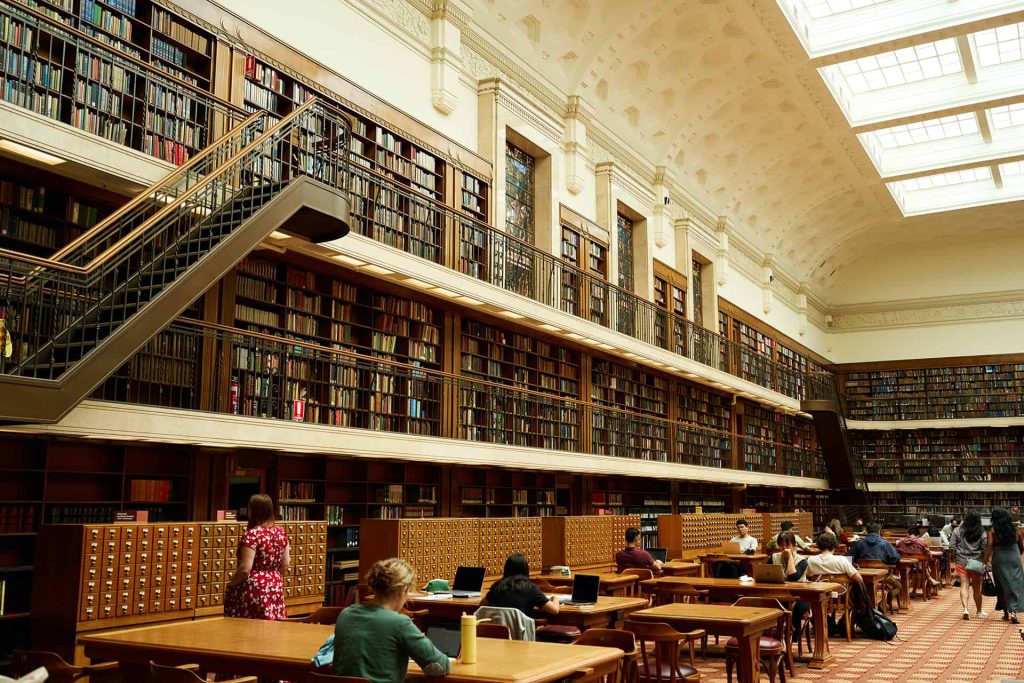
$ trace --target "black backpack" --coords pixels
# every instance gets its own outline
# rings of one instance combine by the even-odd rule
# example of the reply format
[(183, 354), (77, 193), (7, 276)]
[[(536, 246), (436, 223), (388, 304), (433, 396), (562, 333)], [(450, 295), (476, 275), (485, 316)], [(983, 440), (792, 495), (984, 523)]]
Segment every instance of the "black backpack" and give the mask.
[(855, 613), (855, 624), (866, 637), (877, 640), (885, 641), (889, 641), (896, 637), (898, 629), (897, 625), (876, 608)]

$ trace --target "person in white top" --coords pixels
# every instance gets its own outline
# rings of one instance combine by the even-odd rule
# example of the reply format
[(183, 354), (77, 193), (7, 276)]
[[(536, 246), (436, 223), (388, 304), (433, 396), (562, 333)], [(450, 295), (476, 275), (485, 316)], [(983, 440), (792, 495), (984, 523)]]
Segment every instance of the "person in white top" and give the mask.
[(758, 546), (758, 542), (756, 538), (749, 534), (748, 526), (746, 520), (741, 519), (736, 522), (737, 535), (731, 538), (730, 541), (739, 544), (741, 553), (756, 553)]
[(816, 544), (821, 553), (807, 558), (807, 570), (804, 576), (811, 580), (817, 576), (827, 574), (844, 574), (853, 582), (863, 585), (863, 579), (847, 556), (836, 556), (833, 552), (837, 545), (835, 534), (821, 533), (816, 540)]

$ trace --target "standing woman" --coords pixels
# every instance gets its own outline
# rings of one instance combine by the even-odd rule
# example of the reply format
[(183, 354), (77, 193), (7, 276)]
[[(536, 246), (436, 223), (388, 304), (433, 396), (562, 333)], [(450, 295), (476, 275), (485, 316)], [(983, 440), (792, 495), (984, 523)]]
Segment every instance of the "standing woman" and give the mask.
[(969, 606), (969, 597), (972, 590), (978, 619), (984, 619), (988, 616), (982, 609), (982, 600), (981, 585), (983, 573), (982, 562), (987, 553), (987, 537), (982, 526), (979, 513), (971, 511), (965, 515), (963, 524), (955, 527), (950, 540), (950, 547), (954, 550), (955, 562), (955, 574), (960, 580), (960, 597), (963, 609), (963, 619), (967, 621), (970, 617)]
[(224, 616), (265, 620), (280, 620), (286, 617), (282, 574), (288, 570), (290, 564), (289, 541), (283, 528), (275, 524), (273, 502), (267, 494), (254, 494), (248, 501), (248, 527), (239, 544), (236, 570), (226, 587), (224, 605)]
[(989, 532), (986, 554), (986, 565), (990, 560), (1004, 611), (1003, 620), (1009, 619), (1014, 624), (1019, 623), (1017, 613), (1024, 610), (1024, 566), (1022, 566), (1022, 554), (1024, 554), (1024, 541), (1007, 511), (1001, 508), (995, 508), (991, 514), (992, 527)]

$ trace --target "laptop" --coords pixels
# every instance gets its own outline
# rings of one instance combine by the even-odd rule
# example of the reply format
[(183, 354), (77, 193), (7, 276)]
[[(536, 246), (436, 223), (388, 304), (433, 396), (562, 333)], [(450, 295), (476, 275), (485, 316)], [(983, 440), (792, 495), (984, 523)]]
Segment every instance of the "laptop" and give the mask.
[(761, 563), (753, 565), (753, 575), (756, 582), (781, 584), (787, 582), (783, 565)]
[(562, 604), (572, 606), (581, 606), (592, 605), (597, 604), (600, 587), (600, 575), (575, 574), (573, 579), (571, 599)]
[(737, 542), (727, 541), (722, 543), (722, 554), (742, 554), (741, 545)]
[(458, 630), (434, 625), (428, 627), (426, 633), (426, 637), (441, 651), (450, 658), (458, 658), (461, 648), (461, 632)]
[(454, 581), (450, 593), (457, 598), (466, 598), (481, 597), (481, 592), (486, 571), (484, 567), (471, 567), (459, 566), (456, 571)]
[(667, 548), (648, 548), (647, 551), (654, 559), (663, 563), (667, 561)]

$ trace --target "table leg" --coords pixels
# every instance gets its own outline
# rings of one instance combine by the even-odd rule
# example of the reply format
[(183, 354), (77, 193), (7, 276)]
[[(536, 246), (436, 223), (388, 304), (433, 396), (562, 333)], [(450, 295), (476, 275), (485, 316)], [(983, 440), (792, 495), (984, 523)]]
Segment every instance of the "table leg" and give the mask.
[(906, 613), (910, 611), (910, 565), (906, 565), (901, 562), (899, 566), (899, 572), (902, 584), (901, 589), (901, 595), (899, 613)]
[(739, 683), (755, 683), (759, 677), (758, 667), (759, 645), (760, 633), (756, 634), (743, 634), (738, 639), (738, 679)]
[(824, 593), (818, 593), (811, 598), (812, 610), (812, 622), (814, 634), (814, 650), (808, 666), (814, 669), (821, 669), (833, 659), (829, 649), (828, 628), (825, 614), (828, 594)]

